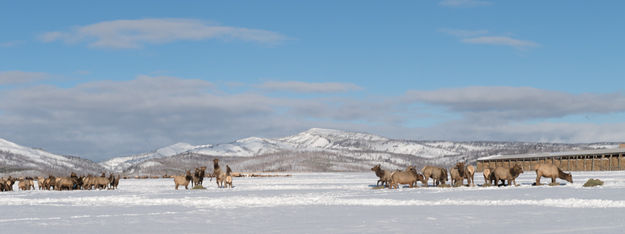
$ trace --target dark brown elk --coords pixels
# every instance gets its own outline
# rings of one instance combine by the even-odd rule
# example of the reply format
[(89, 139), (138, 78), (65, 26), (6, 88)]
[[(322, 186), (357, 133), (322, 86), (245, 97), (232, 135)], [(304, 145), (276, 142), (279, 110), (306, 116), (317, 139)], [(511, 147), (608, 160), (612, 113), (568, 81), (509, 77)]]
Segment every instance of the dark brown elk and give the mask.
[(7, 184), (7, 180), (3, 178), (0, 178), (0, 191), (9, 191), (8, 188)]
[(193, 179), (192, 184), (193, 186), (202, 185), (205, 175), (206, 167), (202, 166), (204, 167), (196, 168), (195, 167), (195, 171), (193, 175)]
[(389, 184), (391, 180), (391, 176), (392, 172), (390, 171), (381, 169), (381, 165), (379, 163), (370, 169), (375, 172), (376, 176), (380, 177), (376, 184), (378, 187), (381, 182), (382, 186), (389, 186)]
[(499, 181), (503, 182), (502, 183), (501, 185), (505, 185), (505, 182), (507, 179), (508, 185), (514, 184), (515, 186), (517, 185), (515, 180), (522, 172), (523, 174), (523, 170), (521, 166), (517, 164), (515, 164), (512, 168), (498, 167), (492, 172), (495, 181), (495, 185), (499, 185)]
[(413, 166), (408, 166), (405, 171), (396, 171), (392, 173), (391, 177), (391, 181), (389, 187), (391, 189), (395, 188), (396, 189), (398, 188), (400, 184), (407, 184), (411, 188), (415, 187), (417, 185), (417, 181), (420, 181), (425, 184), (423, 176), (417, 173), (416, 168)]
[(116, 176), (118, 177), (114, 177), (112, 173), (109, 179), (110, 183), (110, 188), (115, 189), (117, 189), (121, 176), (119, 175)]
[(4, 181), (5, 187), (5, 191), (13, 191), (13, 186), (16, 180), (16, 179), (11, 176), (10, 176)]
[(432, 166), (426, 166), (422, 169), (422, 173), (424, 177), (425, 182), (425, 186), (428, 186), (428, 182), (429, 178), (433, 178), (433, 184), (434, 186), (438, 186), (441, 184), (445, 184), (447, 180), (448, 176), (447, 170), (446, 169)]
[(49, 177), (44, 179), (44, 183), (43, 183), (45, 191), (46, 190), (50, 190), (55, 189), (56, 183), (56, 177), (49, 175)]
[(192, 175), (190, 172), (190, 170), (187, 170), (185, 175), (179, 176), (174, 176), (175, 187), (176, 191), (180, 185), (183, 185), (187, 190), (189, 184), (192, 179)]
[(541, 185), (540, 181), (541, 177), (551, 178), (551, 183), (555, 185), (556, 179), (557, 178), (559, 178), (567, 181), (571, 183), (573, 183), (572, 174), (563, 172), (560, 168), (552, 164), (540, 164), (536, 167), (536, 171), (535, 169), (537, 175), (536, 180), (536, 185)]

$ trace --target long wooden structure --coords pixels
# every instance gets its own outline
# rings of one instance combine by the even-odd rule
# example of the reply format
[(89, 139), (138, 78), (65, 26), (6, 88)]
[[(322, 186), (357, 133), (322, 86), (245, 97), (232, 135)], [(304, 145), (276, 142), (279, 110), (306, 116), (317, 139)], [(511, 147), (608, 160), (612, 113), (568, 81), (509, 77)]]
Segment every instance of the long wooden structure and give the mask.
[(497, 155), (479, 158), (477, 161), (477, 170), (480, 172), (487, 168), (494, 168), (499, 166), (508, 167), (518, 164), (522, 166), (524, 171), (530, 171), (535, 170), (537, 164), (550, 163), (555, 165), (566, 171), (604, 171), (625, 170), (625, 148), (618, 148), (616, 149), (606, 149), (566, 152), (543, 153), (512, 155)]

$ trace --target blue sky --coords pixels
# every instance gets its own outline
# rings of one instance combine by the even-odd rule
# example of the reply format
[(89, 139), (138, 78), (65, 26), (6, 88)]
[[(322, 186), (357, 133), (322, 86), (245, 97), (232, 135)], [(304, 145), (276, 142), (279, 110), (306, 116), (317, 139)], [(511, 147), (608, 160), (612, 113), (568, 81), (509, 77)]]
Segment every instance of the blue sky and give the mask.
[(0, 137), (25, 145), (45, 148), (55, 153), (81, 155), (98, 161), (113, 156), (143, 152), (178, 142), (201, 144), (226, 142), (247, 136), (275, 137), (289, 135), (315, 126), (368, 132), (394, 138), (422, 140), (500, 140), (574, 142), (625, 141), (625, 43), (625, 4), (621, 1), (494, 1), (446, 0), (442, 1), (408, 1), (389, 3), (369, 1), (250, 1), (246, 2), (166, 1), (108, 1), (93, 4), (82, 1), (44, 2), (3, 2), (0, 11), (0, 95)]

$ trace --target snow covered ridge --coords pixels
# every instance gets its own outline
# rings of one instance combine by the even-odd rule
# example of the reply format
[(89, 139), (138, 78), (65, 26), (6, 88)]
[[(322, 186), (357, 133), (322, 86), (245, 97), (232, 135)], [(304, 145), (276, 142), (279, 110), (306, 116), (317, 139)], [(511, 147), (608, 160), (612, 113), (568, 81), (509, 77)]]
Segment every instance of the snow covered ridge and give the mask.
[(497, 154), (507, 154), (580, 150), (610, 147), (615, 147), (616, 143), (572, 144), (505, 142), (469, 142), (396, 140), (370, 134), (329, 129), (313, 128), (298, 134), (280, 138), (269, 138), (249, 137), (229, 143), (197, 146), (181, 143), (164, 148), (175, 148), (167, 153), (159, 153), (160, 149), (153, 152), (134, 156), (114, 158), (100, 164), (111, 171), (134, 174), (149, 173), (178, 173), (181, 168), (181, 163), (192, 167), (206, 164), (215, 157), (225, 157), (226, 162), (238, 170), (306, 171), (364, 171), (369, 169), (372, 164), (383, 163), (382, 167), (403, 168), (408, 165), (418, 165), (431, 164), (447, 166), (460, 160), (472, 162), (477, 158)]
[(99, 163), (103, 167), (111, 171), (120, 172), (132, 166), (137, 165), (146, 161), (153, 159), (159, 158), (168, 157), (178, 154), (200, 147), (207, 147), (210, 145), (195, 146), (185, 143), (176, 143), (176, 144), (161, 148), (151, 152), (137, 155), (113, 158), (109, 160)]
[(469, 142), (396, 140), (370, 134), (327, 129), (314, 128), (294, 135), (280, 138), (268, 138), (250, 137), (223, 144), (191, 145), (187, 143), (179, 143), (142, 154), (113, 158), (97, 164), (91, 161), (77, 157), (56, 155), (42, 150), (21, 146), (0, 138), (0, 173), (8, 175), (45, 175), (49, 174), (64, 175), (74, 172), (81, 174), (97, 174), (106, 171), (131, 175), (147, 175), (178, 174), (185, 169), (209, 165), (213, 158), (218, 157), (236, 171), (290, 171), (294, 172), (311, 171), (319, 172), (338, 171), (368, 171), (372, 164), (382, 164), (382, 168), (395, 169), (402, 169), (409, 165), (420, 167), (424, 165), (435, 165), (447, 167), (459, 161), (473, 161), (479, 157), (500, 154), (511, 154), (545, 152), (568, 151), (616, 147), (617, 143), (573, 144), (507, 142)]
[(45, 175), (49, 174), (60, 175), (66, 175), (72, 172), (88, 174), (95, 174), (105, 170), (105, 169), (96, 163), (88, 160), (77, 157), (56, 155), (43, 150), (24, 147), (4, 139), (0, 139), (0, 167), (2, 173), (7, 174), (14, 174), (12, 173), (35, 175)]

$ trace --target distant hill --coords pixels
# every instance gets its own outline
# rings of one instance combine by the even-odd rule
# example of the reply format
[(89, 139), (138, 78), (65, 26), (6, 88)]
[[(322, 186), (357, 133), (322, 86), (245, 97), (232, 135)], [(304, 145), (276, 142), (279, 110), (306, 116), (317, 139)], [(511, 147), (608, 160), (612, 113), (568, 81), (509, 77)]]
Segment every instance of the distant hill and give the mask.
[(185, 169), (203, 166), (212, 167), (212, 159), (217, 158), (221, 159), (223, 165), (228, 164), (236, 171), (280, 171), (303, 172), (350, 171), (367, 171), (374, 164), (382, 164), (383, 168), (398, 169), (411, 165), (419, 167), (426, 165), (435, 165), (448, 167), (458, 161), (474, 162), (478, 157), (500, 154), (516, 154), (540, 152), (550, 152), (619, 147), (617, 143), (568, 144), (546, 143), (505, 142), (469, 142), (396, 140), (365, 133), (314, 128), (295, 135), (281, 138), (265, 138), (251, 137), (224, 144), (194, 146), (189, 144), (181, 143), (159, 149), (152, 152), (138, 155), (114, 158), (100, 163), (100, 165), (114, 172), (132, 175), (144, 175), (181, 174)]
[(94, 162), (89, 160), (71, 156), (64, 156), (53, 154), (42, 150), (22, 146), (0, 138), (0, 175), (5, 176), (11, 175), (16, 176), (26, 175), (33, 176), (61, 175), (66, 176), (73, 172), (80, 174), (98, 174), (107, 171), (105, 168)]

